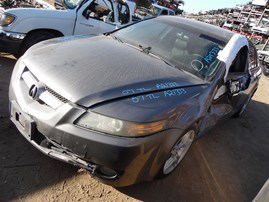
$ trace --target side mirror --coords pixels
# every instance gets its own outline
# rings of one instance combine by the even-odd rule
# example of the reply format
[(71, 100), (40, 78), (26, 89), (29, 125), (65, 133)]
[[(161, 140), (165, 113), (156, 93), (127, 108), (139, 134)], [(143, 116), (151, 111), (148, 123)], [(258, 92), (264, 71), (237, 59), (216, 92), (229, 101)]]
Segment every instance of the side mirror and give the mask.
[(239, 92), (244, 90), (247, 89), (248, 86), (250, 81), (250, 77), (249, 77), (248, 73), (234, 72), (235, 73), (230, 73), (228, 74), (228, 78), (227, 83), (228, 89), (231, 95), (234, 95), (239, 93)]
[(242, 88), (242, 83), (239, 82), (241, 81), (231, 81), (230, 79), (229, 84), (229, 90), (232, 95), (236, 94), (240, 92)]

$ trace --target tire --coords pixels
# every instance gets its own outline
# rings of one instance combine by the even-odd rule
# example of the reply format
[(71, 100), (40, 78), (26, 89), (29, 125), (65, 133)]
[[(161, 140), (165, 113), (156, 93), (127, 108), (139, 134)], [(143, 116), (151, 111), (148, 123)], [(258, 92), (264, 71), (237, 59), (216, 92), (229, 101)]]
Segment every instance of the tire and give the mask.
[(23, 55), (30, 47), (39, 42), (49, 39), (57, 37), (56, 35), (48, 31), (35, 31), (37, 32), (30, 33), (30, 35), (25, 38), (25, 40), (22, 45), (19, 52), (16, 56), (17, 58)]
[(172, 173), (177, 167), (183, 159), (190, 148), (196, 135), (195, 129), (189, 129), (184, 134), (176, 143), (171, 150), (159, 173), (158, 177), (160, 178), (165, 177)]

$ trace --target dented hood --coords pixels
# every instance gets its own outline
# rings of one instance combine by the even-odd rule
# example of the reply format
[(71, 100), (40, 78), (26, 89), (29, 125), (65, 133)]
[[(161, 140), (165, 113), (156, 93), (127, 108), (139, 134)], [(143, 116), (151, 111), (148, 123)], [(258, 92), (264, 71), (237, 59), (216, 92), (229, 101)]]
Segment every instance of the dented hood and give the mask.
[(55, 39), (40, 43), (32, 47), (23, 57), (24, 63), (27, 67), (39, 80), (59, 94), (72, 102), (87, 107), (101, 102), (128, 96), (136, 94), (180, 87), (204, 84), (206, 82), (199, 79), (168, 65), (161, 60), (115, 40), (108, 36), (89, 37), (81, 36), (80, 37), (64, 38)]

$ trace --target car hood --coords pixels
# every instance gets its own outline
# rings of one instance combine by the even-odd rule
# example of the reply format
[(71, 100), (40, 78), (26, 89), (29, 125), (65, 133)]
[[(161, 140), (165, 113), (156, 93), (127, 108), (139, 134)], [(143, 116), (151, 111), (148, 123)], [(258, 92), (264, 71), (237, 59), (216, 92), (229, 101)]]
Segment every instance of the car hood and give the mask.
[[(29, 18), (33, 18), (58, 19), (65, 19), (65, 20), (70, 18), (74, 19), (75, 11), (69, 10), (68, 9), (64, 10), (49, 9), (31, 8), (14, 8), (10, 9), (4, 10), (6, 11), (4, 12), (17, 16), (16, 23), (18, 22), (18, 24), (21, 20), (25, 20)], [(26, 14), (27, 12), (27, 16)], [(71, 14), (72, 12), (72, 16)]]
[(174, 88), (205, 84), (206, 82), (196, 77), (190, 75), (166, 64), (166, 63), (159, 59), (151, 56), (125, 44), (117, 41), (108, 36), (87, 37), (83, 36), (71, 37), (55, 39), (43, 42), (36, 45), (29, 49), (23, 57), (23, 61), (25, 65), (37, 78), (40, 81), (71, 102), (87, 107), (105, 101), (151, 92)]

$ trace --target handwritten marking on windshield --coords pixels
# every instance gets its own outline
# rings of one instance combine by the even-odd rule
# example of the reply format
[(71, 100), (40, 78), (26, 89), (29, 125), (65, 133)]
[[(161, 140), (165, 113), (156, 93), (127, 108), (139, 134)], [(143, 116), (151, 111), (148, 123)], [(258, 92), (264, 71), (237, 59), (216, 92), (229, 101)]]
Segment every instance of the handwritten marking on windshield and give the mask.
[(204, 67), (203, 63), (200, 61), (196, 59), (194, 60), (192, 60), (191, 63), (192, 68), (193, 68), (197, 71), (199, 71), (203, 69)]
[(220, 50), (220, 48), (218, 47), (213, 47), (203, 59), (207, 64), (209, 64), (213, 62), (216, 58), (218, 54), (218, 53)]

